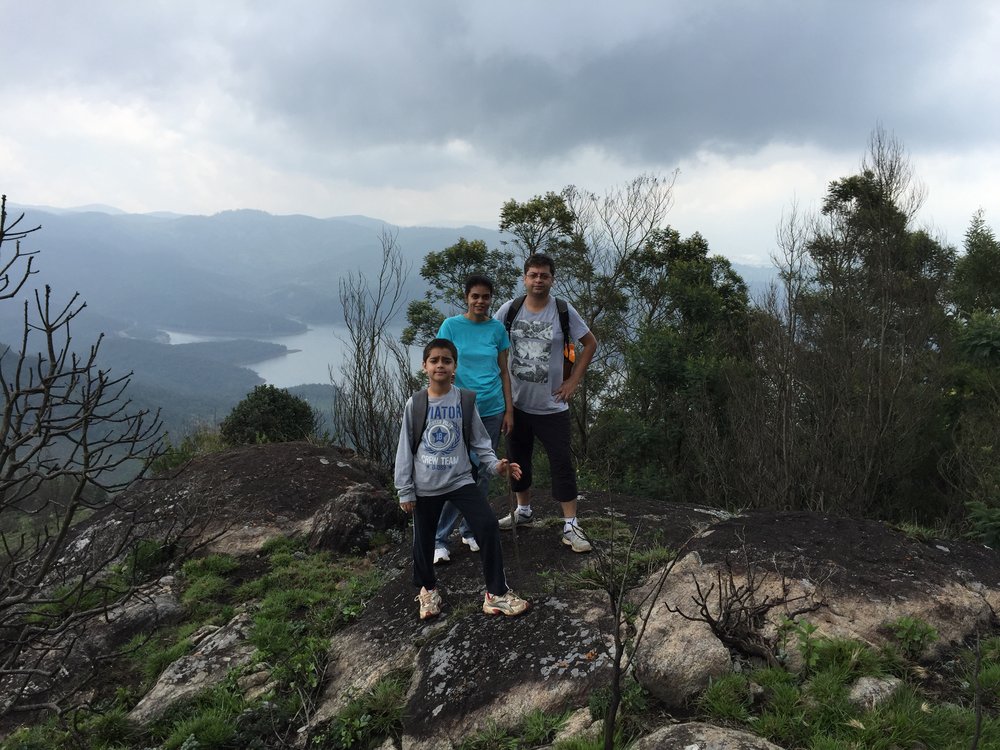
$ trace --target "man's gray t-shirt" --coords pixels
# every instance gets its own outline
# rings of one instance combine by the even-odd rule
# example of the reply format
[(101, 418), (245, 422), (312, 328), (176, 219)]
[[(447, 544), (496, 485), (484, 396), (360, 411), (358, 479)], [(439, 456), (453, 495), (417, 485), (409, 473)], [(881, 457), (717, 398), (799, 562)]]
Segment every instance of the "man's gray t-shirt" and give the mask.
[[(511, 347), (508, 351), (509, 366), (514, 406), (523, 411), (535, 414), (548, 414), (568, 410), (568, 404), (554, 399), (553, 394), (561, 387), (563, 380), (563, 354), (564, 340), (554, 296), (550, 295), (548, 305), (537, 314), (528, 310), (527, 303), (523, 304), (512, 322), (510, 333)], [(570, 337), (577, 342), (588, 333), (589, 329), (573, 306), (568, 304)], [(507, 301), (497, 311), (494, 316), (503, 323), (512, 301)]]

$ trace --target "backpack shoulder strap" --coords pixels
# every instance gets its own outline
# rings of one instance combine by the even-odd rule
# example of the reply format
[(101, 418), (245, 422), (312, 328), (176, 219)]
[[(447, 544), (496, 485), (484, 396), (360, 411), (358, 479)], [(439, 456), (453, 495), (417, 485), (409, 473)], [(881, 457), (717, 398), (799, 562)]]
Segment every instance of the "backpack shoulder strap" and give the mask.
[(419, 446), (424, 431), (426, 427), (428, 407), (428, 393), (426, 387), (414, 393), (412, 397), (412, 408), (411, 417), (414, 428), (410, 435), (411, 447), (411, 453), (415, 454)]
[(563, 335), (564, 345), (571, 342), (569, 320), (568, 304), (564, 299), (556, 298), (556, 304), (560, 325)]
[(471, 390), (463, 389), (459, 389), (462, 414), (463, 438), (467, 452), (471, 450), (472, 417), (475, 411), (476, 399), (476, 392)]
[(522, 295), (514, 299), (513, 299), (507, 311), (504, 321), (504, 325), (509, 335), (513, 322), (524, 303), (527, 295)]

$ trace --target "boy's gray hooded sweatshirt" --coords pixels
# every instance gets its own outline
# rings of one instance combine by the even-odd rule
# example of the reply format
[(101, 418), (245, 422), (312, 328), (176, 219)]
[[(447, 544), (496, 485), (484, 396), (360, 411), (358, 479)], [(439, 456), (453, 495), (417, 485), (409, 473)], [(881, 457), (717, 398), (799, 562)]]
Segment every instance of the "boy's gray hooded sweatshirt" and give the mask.
[[(459, 391), (453, 387), (440, 399), (428, 394), (428, 409), (426, 426), (416, 453), (411, 453), (411, 435), (420, 425), (414, 425), (412, 397), (406, 403), (397, 447), (394, 477), (400, 503), (414, 502), (417, 495), (426, 496), (442, 495), (467, 484), (473, 484), (472, 467), (462, 433), (462, 417)], [(498, 459), (492, 448), (492, 443), (477, 410), (472, 420), (472, 433), (469, 446), (479, 458), (479, 471), (494, 475)]]

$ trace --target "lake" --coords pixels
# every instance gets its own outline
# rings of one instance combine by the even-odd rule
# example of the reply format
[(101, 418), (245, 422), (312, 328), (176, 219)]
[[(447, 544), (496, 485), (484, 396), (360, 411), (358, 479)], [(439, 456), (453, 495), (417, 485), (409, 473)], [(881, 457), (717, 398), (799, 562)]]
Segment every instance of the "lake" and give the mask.
[[(315, 324), (303, 333), (288, 336), (272, 337), (257, 337), (255, 339), (284, 345), (291, 351), (286, 355), (247, 365), (248, 369), (254, 371), (269, 384), (282, 388), (311, 383), (327, 384), (331, 382), (329, 369), (332, 365), (338, 375), (347, 348), (341, 337), (347, 337), (345, 326)], [(170, 344), (178, 344), (211, 341), (229, 340), (233, 337), (219, 337), (201, 336), (166, 330)]]

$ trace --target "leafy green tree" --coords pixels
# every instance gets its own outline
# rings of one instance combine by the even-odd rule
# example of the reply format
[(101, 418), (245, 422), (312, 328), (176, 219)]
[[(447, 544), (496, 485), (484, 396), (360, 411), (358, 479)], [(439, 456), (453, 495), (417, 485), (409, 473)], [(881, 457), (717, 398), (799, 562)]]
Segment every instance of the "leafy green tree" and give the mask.
[(911, 226), (923, 192), (900, 143), (879, 128), (873, 134), (860, 173), (830, 183), (819, 217), (783, 231), (785, 259), (781, 272), (783, 291), (770, 296), (752, 325), (754, 358), (749, 376), (731, 381), (739, 389), (730, 402), (729, 429), (717, 435), (713, 492), (771, 506), (889, 517), (939, 516), (946, 493), (936, 466), (947, 450), (947, 383), (952, 334), (946, 298), (955, 251)]
[(567, 204), (564, 196), (550, 191), (543, 196), (536, 196), (522, 203), (512, 199), (503, 204), (500, 214), (499, 229), (511, 237), (511, 242), (517, 248), (521, 261), (534, 253), (542, 253), (557, 257), (566, 245), (574, 231), (576, 216)]
[(951, 386), (948, 390), (953, 448), (941, 465), (942, 472), (970, 512), (968, 516), (975, 523), (976, 519), (1000, 517), (1000, 471), (996, 459), (996, 448), (1000, 443), (1000, 245), (980, 210), (974, 214), (965, 236), (964, 253), (957, 261), (952, 288), (956, 317), (956, 347)]
[(494, 282), (495, 298), (502, 301), (510, 297), (519, 274), (514, 262), (513, 254), (505, 250), (489, 250), (484, 241), (460, 238), (457, 243), (443, 250), (429, 252), (425, 258), (419, 274), (429, 284), (423, 299), (411, 302), (407, 309), (407, 325), (401, 337), (402, 343), (423, 345), (434, 338), (444, 317), (466, 311), (464, 299), (464, 286), (466, 278), (473, 273), (484, 274)]
[(1000, 312), (1000, 244), (991, 228), (986, 224), (983, 212), (981, 208), (973, 216), (964, 238), (964, 255), (957, 260), (954, 273), (953, 298), (959, 313), (966, 318), (975, 310), (993, 313)]
[(316, 417), (308, 403), (304, 400), (272, 385), (259, 385), (245, 397), (221, 423), (220, 432), (223, 438), (232, 445), (242, 445), (272, 442), (285, 442), (305, 439), (315, 435)]
[(593, 455), (612, 456), (614, 465), (628, 477), (636, 489), (651, 491), (666, 487), (689, 488), (699, 459), (691, 453), (696, 444), (689, 433), (704, 418), (713, 419), (726, 403), (725, 376), (735, 359), (744, 358), (749, 306), (746, 285), (724, 257), (709, 255), (708, 243), (697, 233), (683, 240), (677, 231), (669, 227), (654, 232), (629, 274), (628, 286), (642, 303), (637, 337), (625, 347), (620, 392), (597, 414), (590, 438)]

